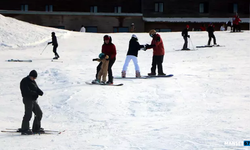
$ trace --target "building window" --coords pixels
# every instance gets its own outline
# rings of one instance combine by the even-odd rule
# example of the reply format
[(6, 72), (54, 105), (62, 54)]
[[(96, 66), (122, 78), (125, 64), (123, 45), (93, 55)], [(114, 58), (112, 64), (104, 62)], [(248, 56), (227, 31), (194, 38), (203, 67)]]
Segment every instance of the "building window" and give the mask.
[(52, 12), (53, 10), (53, 5), (46, 5), (45, 7), (45, 11), (48, 12)]
[(209, 7), (208, 3), (200, 3), (199, 6), (199, 12), (202, 13), (208, 13)]
[(114, 12), (117, 13), (121, 13), (121, 6), (118, 6), (114, 8)]
[(96, 6), (91, 6), (90, 11), (91, 12), (97, 13), (98, 9), (98, 7)]
[(97, 33), (98, 30), (96, 26), (87, 26), (85, 27), (86, 31), (86, 32)]
[(234, 3), (233, 6), (233, 13), (237, 13), (238, 11), (238, 4)]
[(28, 5), (21, 5), (21, 11), (28, 11)]
[(129, 28), (127, 27), (115, 27), (113, 28), (113, 32), (116, 32), (114, 33), (119, 32), (129, 32)]
[(155, 12), (163, 12), (164, 11), (164, 7), (163, 3), (155, 3)]

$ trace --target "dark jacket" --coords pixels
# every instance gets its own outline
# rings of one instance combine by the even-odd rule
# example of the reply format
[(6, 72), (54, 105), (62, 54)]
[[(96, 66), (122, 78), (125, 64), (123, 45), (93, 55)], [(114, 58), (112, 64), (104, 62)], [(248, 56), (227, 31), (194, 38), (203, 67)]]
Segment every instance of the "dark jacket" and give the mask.
[(43, 93), (41, 90), (40, 90), (35, 81), (32, 81), (28, 75), (27, 77), (23, 78), (21, 82), (20, 83), (20, 87), (21, 93), (23, 98), (31, 100), (35, 100), (34, 101), (38, 98), (38, 95), (41, 95), (42, 97)]
[(210, 25), (207, 29), (208, 34), (209, 36), (213, 36), (214, 34), (214, 29), (212, 25)]
[(142, 47), (143, 49), (144, 45), (140, 45), (136, 38), (131, 38), (130, 42), (129, 43), (129, 48), (127, 54), (128, 55), (132, 55), (137, 57), (138, 56), (138, 52)]
[(53, 35), (52, 38), (52, 42), (49, 42), (50, 45), (52, 43), (53, 46), (58, 46), (57, 39), (55, 35)]
[(182, 36), (185, 37), (189, 37), (188, 33), (188, 29), (186, 27), (182, 32)]

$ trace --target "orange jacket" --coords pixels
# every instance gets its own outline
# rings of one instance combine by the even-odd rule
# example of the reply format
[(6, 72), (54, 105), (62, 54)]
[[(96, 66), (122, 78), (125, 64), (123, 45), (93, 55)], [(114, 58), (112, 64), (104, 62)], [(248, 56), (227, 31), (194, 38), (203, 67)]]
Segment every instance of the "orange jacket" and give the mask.
[(155, 34), (153, 37), (152, 42), (151, 40), (151, 45), (155, 45), (153, 48), (153, 55), (156, 56), (160, 56), (165, 54), (165, 52), (163, 42), (159, 34)]

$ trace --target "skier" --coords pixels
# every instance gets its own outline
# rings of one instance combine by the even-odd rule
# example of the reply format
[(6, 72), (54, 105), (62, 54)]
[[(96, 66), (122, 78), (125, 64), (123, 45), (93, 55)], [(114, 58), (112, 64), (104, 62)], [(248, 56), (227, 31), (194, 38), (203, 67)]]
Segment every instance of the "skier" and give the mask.
[(52, 41), (47, 43), (49, 44), (48, 45), (52, 43), (53, 47), (53, 51), (55, 55), (56, 56), (52, 59), (58, 59), (59, 57), (58, 53), (57, 52), (58, 43), (57, 42), (57, 37), (55, 36), (55, 32), (52, 32), (51, 35), (52, 37)]
[(129, 43), (129, 47), (126, 58), (125, 62), (123, 66), (122, 74), (122, 78), (125, 78), (126, 77), (126, 73), (128, 65), (131, 59), (132, 59), (135, 67), (136, 77), (141, 77), (140, 72), (140, 71), (137, 58), (138, 54), (138, 52), (140, 49), (145, 47), (146, 46), (142, 45), (139, 44), (137, 36), (134, 33), (131, 38)]
[(214, 45), (218, 45), (216, 43), (216, 39), (214, 35), (214, 27), (212, 23), (210, 23), (209, 27), (207, 29), (208, 34), (209, 38), (208, 42), (208, 46), (210, 46), (211, 38), (213, 38)]
[(153, 76), (156, 75), (156, 66), (158, 66), (158, 75), (165, 75), (167, 74), (163, 73), (162, 62), (163, 64), (164, 54), (165, 54), (163, 42), (160, 36), (156, 31), (152, 29), (152, 30), (149, 31), (150, 38), (151, 36), (152, 38), (151, 45), (146, 44), (146, 49), (150, 49), (153, 48), (153, 55), (152, 62), (151, 73), (148, 73), (149, 76)]
[(241, 20), (238, 15), (235, 15), (235, 18), (233, 20), (233, 32), (241, 32), (240, 25), (238, 24), (242, 21)]
[[(113, 80), (112, 67), (116, 59), (116, 48), (114, 44), (112, 42), (112, 38), (108, 35), (106, 35), (103, 37), (104, 43), (102, 46), (102, 53), (103, 53), (109, 56), (108, 74), (108, 80), (106, 84), (113, 84)], [(97, 79), (99, 71), (101, 68), (102, 63), (101, 61), (97, 67), (96, 79)]]
[[(43, 95), (43, 91), (38, 87), (35, 81), (35, 80), (37, 77), (37, 72), (34, 70), (32, 70), (27, 77), (23, 78), (21, 82), (20, 83), (20, 88), (23, 99), (23, 101), (25, 108), (25, 113), (22, 122), (21, 129), (19, 129), (19, 133), (20, 131), (22, 135), (30, 135), (33, 133), (44, 133), (44, 131), (41, 127), (42, 112), (39, 105), (38, 106), (37, 100), (38, 96), (42, 96)], [(32, 131), (29, 128), (29, 122), (32, 116), (32, 110), (35, 115), (35, 116), (33, 124)]]
[[(99, 83), (104, 84), (106, 84), (106, 79), (109, 63), (109, 56), (104, 54), (105, 53), (100, 53), (99, 56), (99, 58), (95, 59), (93, 59), (93, 61), (97, 61), (102, 62), (101, 68), (98, 73), (98, 75), (96, 80), (92, 81), (93, 84), (101, 84)], [(101, 79), (102, 77), (102, 81)]]
[(182, 31), (182, 35), (184, 40), (184, 44), (182, 50), (189, 50), (191, 49), (187, 48), (188, 44), (188, 39), (186, 38), (190, 38), (190, 34), (189, 36), (188, 33), (189, 25), (186, 25), (186, 28)]

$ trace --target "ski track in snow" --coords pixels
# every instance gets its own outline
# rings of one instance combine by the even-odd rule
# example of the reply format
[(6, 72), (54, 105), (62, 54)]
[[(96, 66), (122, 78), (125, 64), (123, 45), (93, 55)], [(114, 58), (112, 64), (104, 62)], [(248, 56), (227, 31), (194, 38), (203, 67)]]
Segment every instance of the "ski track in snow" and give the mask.
[[(97, 63), (91, 60), (100, 54), (104, 34), (82, 33), (43, 27), (21, 22), (0, 15), (0, 60), (0, 84), (0, 97), (1, 101), (0, 110), (0, 126), (2, 130), (6, 128), (20, 128), (24, 111), (19, 86), (21, 79), (34, 69), (38, 71), (37, 85), (44, 91), (44, 95), (37, 100), (43, 112), (42, 126), (46, 129), (66, 131), (59, 135), (44, 135), (24, 136), (14, 133), (0, 133), (0, 149), (9, 150), (51, 149), (56, 150), (81, 149), (88, 150), (170, 150), (214, 150), (225, 149), (230, 150), (247, 148), (239, 146), (226, 146), (224, 142), (249, 140), (249, 131), (248, 127), (249, 121), (249, 89), (250, 63), (248, 46), (249, 32), (231, 34), (227, 32), (214, 32), (218, 43), (226, 47), (203, 48), (193, 51), (178, 52), (174, 50), (182, 47), (183, 41), (180, 32), (160, 33), (164, 43), (166, 53), (164, 59), (163, 67), (165, 73), (175, 75), (169, 78), (135, 79), (114, 79), (114, 83), (123, 83), (124, 85), (119, 87), (109, 86), (89, 86), (84, 82), (94, 80)], [(117, 49), (117, 58), (113, 68), (113, 76), (120, 76), (126, 54), (131, 33), (110, 34)], [(152, 58), (152, 50), (139, 51), (138, 60), (142, 75), (146, 75), (150, 70)], [(47, 46), (42, 55), (40, 53), (51, 39), (50, 34), (53, 30), (57, 33), (59, 46), (58, 51), (62, 63), (51, 62), (53, 55), (51, 45)], [(208, 39), (206, 32), (188, 32), (191, 36), (190, 47), (198, 45), (205, 45)], [(136, 33), (140, 43), (145, 44), (150, 43), (151, 39), (147, 33)], [(22, 63), (6, 62), (7, 59), (32, 59), (32, 63)], [(127, 76), (135, 77), (134, 64), (130, 62), (127, 72)], [(11, 26), (18, 25), (19, 31), (6, 29), (6, 25)]]

